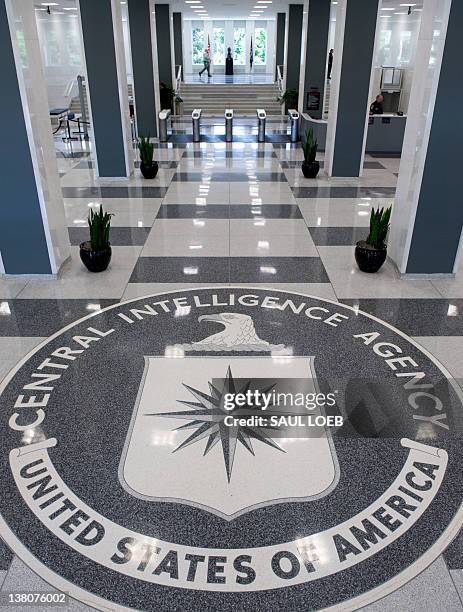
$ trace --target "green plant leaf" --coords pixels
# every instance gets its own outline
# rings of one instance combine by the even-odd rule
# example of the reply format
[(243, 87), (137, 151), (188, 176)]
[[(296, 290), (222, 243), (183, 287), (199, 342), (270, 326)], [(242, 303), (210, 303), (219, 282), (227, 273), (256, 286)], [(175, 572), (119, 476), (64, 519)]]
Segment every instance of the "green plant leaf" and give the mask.
[(379, 249), (384, 249), (387, 245), (387, 238), (390, 225), (390, 221), (392, 209), (392, 205), (386, 209), (382, 208), (380, 209), (371, 209), (369, 233), (366, 242), (373, 247)]
[(88, 218), (88, 222), (90, 233), (91, 248), (95, 251), (102, 250), (109, 246), (109, 238), (111, 218), (113, 214), (104, 212), (101, 204), (98, 211), (90, 210)]

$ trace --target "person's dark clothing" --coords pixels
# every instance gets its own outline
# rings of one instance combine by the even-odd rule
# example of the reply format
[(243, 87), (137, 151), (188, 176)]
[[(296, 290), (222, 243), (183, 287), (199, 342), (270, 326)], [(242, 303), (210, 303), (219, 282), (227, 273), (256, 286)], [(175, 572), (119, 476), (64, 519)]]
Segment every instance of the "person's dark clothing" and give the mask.
[(370, 108), (370, 114), (383, 114), (383, 103), (379, 102), (375, 100), (371, 105)]

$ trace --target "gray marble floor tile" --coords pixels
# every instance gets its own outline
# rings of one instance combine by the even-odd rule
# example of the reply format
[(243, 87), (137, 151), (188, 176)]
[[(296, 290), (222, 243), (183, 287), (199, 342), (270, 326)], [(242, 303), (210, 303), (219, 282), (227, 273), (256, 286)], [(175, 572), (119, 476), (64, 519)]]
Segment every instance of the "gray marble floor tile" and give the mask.
[(245, 283), (257, 282), (266, 284), (271, 283), (329, 283), (328, 277), (320, 259), (316, 257), (274, 257), (270, 256), (265, 258), (253, 257), (236, 257), (230, 258), (230, 282)]
[(257, 239), (265, 239), (265, 236), (297, 236), (304, 237), (311, 246), (313, 246), (313, 242), (306, 225), (303, 219), (278, 219), (262, 218), (258, 216), (252, 219), (230, 219), (230, 234), (231, 238), (253, 237)]
[(457, 570), (460, 572), (458, 581), (460, 586), (459, 589), (460, 594), (463, 595), (463, 531), (460, 531), (448, 548), (444, 551), (443, 556), (446, 562), (448, 569), (453, 570)]
[(248, 173), (242, 172), (227, 172), (221, 171), (215, 172), (205, 168), (202, 172), (195, 172), (191, 171), (183, 172), (177, 172), (173, 178), (173, 182), (179, 182), (200, 181), (204, 180), (204, 177), (210, 176), (212, 182), (244, 182), (246, 183), (251, 181), (276, 182), (285, 182), (286, 178), (283, 173), (271, 172), (249, 171)]
[(141, 246), (114, 246), (112, 250), (112, 258), (107, 270), (97, 273), (89, 272), (81, 261), (79, 254), (79, 247), (71, 247), (72, 258), (62, 267), (58, 280), (30, 280), (20, 295), (21, 298), (44, 299), (52, 297), (60, 299), (83, 298), (120, 299), (142, 248)]
[(246, 205), (239, 204), (226, 206), (211, 204), (204, 205), (184, 204), (172, 204), (163, 204), (159, 209), (157, 218), (185, 218), (250, 219), (258, 218), (279, 219), (302, 219), (302, 215), (299, 207), (295, 204), (274, 204), (268, 205), (259, 203)]
[(394, 197), (395, 193), (395, 187), (361, 187), (345, 186), (335, 187), (322, 186), (318, 187), (293, 187), (293, 193), (296, 198), (351, 198), (370, 197), (375, 198)]
[(277, 234), (274, 232), (265, 231), (265, 228), (255, 228), (254, 236), (249, 233), (241, 235), (236, 234), (230, 238), (230, 256), (236, 257), (318, 257), (318, 252), (308, 233), (306, 235), (286, 233)]
[(147, 245), (152, 244), (154, 240), (168, 236), (187, 236), (191, 238), (199, 239), (211, 237), (219, 237), (228, 241), (230, 230), (230, 223), (229, 219), (221, 219), (195, 218), (167, 218), (169, 219), (158, 218), (150, 232)]
[(362, 608), (362, 612), (459, 612), (463, 611), (463, 606), (457, 591), (441, 556), (436, 561), (415, 578), (393, 593), (374, 603)]
[[(8, 570), (11, 564), (13, 557), (14, 556), (12, 552), (3, 541), (4, 540), (0, 539), (0, 572)], [(1, 378), (1, 373), (0, 376)], [(0, 579), (1, 581), (1, 576)]]
[(10, 278), (5, 276), (0, 278), (0, 299), (12, 299), (16, 297), (23, 290), (27, 283), (27, 280), (23, 280), (19, 277)]
[(225, 206), (221, 204), (209, 204), (205, 205), (185, 204), (178, 204), (168, 203), (162, 205), (159, 209), (157, 216), (157, 219), (187, 219), (191, 218), (222, 219), (229, 219), (229, 206)]
[[(26, 355), (41, 342), (44, 338), (39, 336), (29, 337), (16, 337), (1, 335), (0, 338), (0, 352), (1, 356), (0, 365), (0, 380), (2, 380), (15, 365)], [(2, 555), (2, 550), (0, 545), (0, 559)]]
[[(356, 307), (392, 324), (409, 335), (416, 337), (453, 336), (458, 337), (462, 336), (463, 322), (463, 301), (448, 301), (434, 298), (428, 299), (392, 299), (388, 298), (370, 299), (340, 299), (340, 301)], [(458, 343), (454, 349), (458, 351)]]
[(365, 227), (309, 227), (310, 233), (315, 244), (321, 246), (336, 246), (355, 245), (360, 240), (364, 240), (366, 237)]
[(450, 570), (450, 574), (454, 585), (459, 595), (461, 601), (463, 602), (463, 570)]
[(198, 257), (228, 257), (230, 250), (230, 243), (228, 232), (224, 235), (215, 235), (205, 231), (192, 231), (188, 234), (166, 234), (161, 231), (157, 231), (156, 224), (152, 232), (146, 242), (141, 253), (141, 257), (190, 257), (195, 259)]
[[(34, 572), (17, 557), (14, 557), (10, 568), (3, 582), (1, 593), (42, 593), (46, 592), (51, 593), (58, 591)], [(67, 605), (64, 609), (70, 612), (93, 612), (94, 608), (70, 598)], [(6, 612), (31, 612), (32, 609), (30, 605), (26, 606), (16, 605), (12, 607), (7, 606)], [(42, 612), (51, 612), (60, 609), (55, 606), (45, 606), (35, 607)]]
[(429, 281), (400, 279), (396, 269), (390, 261), (386, 262), (377, 274), (367, 274), (359, 270), (354, 257), (354, 246), (319, 246), (318, 251), (325, 267), (338, 299), (345, 298), (435, 298), (441, 297)]
[[(416, 341), (438, 359), (449, 371), (453, 376), (463, 382), (463, 321), (459, 320), (452, 329), (458, 332), (458, 326), (461, 335), (451, 336), (452, 335), (438, 336), (422, 336), (414, 337)], [(463, 569), (463, 557), (461, 569)], [(463, 554), (463, 545), (462, 547), (462, 556)]]
[(195, 257), (194, 259), (190, 257), (140, 257), (137, 262), (130, 278), (130, 283), (184, 283), (190, 281), (196, 283), (228, 283), (230, 276), (230, 260), (225, 257)]
[[(186, 289), (191, 289), (204, 287), (206, 283), (170, 283), (129, 283), (121, 301), (127, 300), (139, 297), (147, 296), (155, 294)], [(222, 287), (228, 283), (212, 283), (208, 282), (207, 287)]]
[[(151, 228), (147, 227), (111, 227), (110, 240), (112, 246), (138, 246), (144, 244)], [(68, 229), (71, 245), (79, 245), (80, 243), (89, 239), (89, 229), (82, 227), (70, 227)]]
[(119, 186), (101, 186), (99, 187), (62, 187), (62, 193), (64, 198), (147, 198), (160, 198), (164, 197), (167, 191), (167, 187), (163, 187), (135, 186), (131, 187)]
[(23, 336), (28, 337), (47, 337), (63, 327), (97, 310), (113, 304), (119, 300), (113, 300), (99, 299), (94, 297), (87, 299), (17, 299), (4, 302), (4, 310), (5, 316), (0, 316), (0, 336), (15, 337)]

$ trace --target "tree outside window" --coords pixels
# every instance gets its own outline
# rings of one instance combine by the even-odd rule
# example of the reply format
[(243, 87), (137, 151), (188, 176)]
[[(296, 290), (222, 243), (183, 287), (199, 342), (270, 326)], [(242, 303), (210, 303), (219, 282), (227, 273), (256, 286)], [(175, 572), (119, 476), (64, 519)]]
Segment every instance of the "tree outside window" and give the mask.
[(61, 54), (57, 33), (54, 29), (47, 28), (46, 33), (46, 46), (45, 50), (46, 64), (48, 66), (57, 66), (62, 65), (62, 61)]
[(236, 65), (245, 65), (246, 61), (245, 39), (246, 31), (244, 27), (235, 27), (234, 30), (234, 61)]
[(27, 67), (28, 65), (27, 56), (26, 43), (25, 45), (24, 32), (21, 30), (16, 30), (16, 35), (18, 46), (21, 62), (22, 67)]
[(398, 59), (402, 64), (409, 63), (411, 59), (411, 31), (402, 31), (400, 37), (400, 54)]
[(193, 64), (199, 65), (203, 63), (203, 54), (205, 46), (204, 39), (204, 30), (201, 28), (192, 28), (192, 54)]
[(379, 64), (382, 66), (386, 66), (390, 65), (391, 61), (391, 42), (392, 30), (381, 30), (379, 38)]
[(267, 33), (265, 28), (255, 28), (255, 49), (254, 56), (255, 64), (263, 65), (266, 64), (267, 44)]
[(223, 27), (219, 27), (217, 28), (213, 28), (213, 63), (217, 65), (224, 65), (225, 61), (225, 32)]
[(81, 49), (79, 36), (76, 30), (72, 27), (67, 30), (65, 38), (65, 42), (70, 65), (73, 66), (81, 66), (82, 64)]

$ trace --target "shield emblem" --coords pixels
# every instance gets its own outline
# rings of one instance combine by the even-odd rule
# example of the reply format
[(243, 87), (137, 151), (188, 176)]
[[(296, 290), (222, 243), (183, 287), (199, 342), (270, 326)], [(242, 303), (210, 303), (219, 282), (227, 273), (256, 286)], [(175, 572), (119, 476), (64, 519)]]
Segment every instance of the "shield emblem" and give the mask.
[[(146, 356), (144, 372), (120, 464), (119, 475), (122, 486), (134, 496), (153, 502), (166, 501), (187, 504), (207, 510), (229, 520), (252, 509), (272, 504), (307, 501), (324, 496), (335, 487), (339, 476), (335, 449), (328, 429), (304, 437), (263, 439), (258, 427), (251, 431), (235, 430), (234, 438), (222, 432), (220, 411), (214, 404), (220, 391), (214, 385), (214, 380), (224, 380), (227, 374), (241, 380), (264, 379), (306, 379), (305, 388), (317, 392), (313, 357), (277, 356), (266, 355), (240, 356), (235, 353), (228, 356), (187, 356), (179, 359), (162, 356)], [(322, 414), (319, 407), (312, 411), (313, 416)]]

